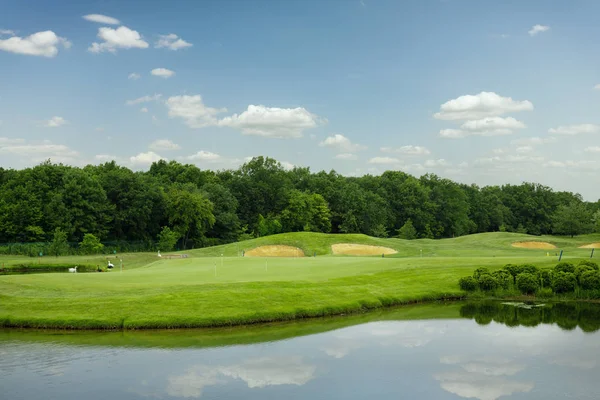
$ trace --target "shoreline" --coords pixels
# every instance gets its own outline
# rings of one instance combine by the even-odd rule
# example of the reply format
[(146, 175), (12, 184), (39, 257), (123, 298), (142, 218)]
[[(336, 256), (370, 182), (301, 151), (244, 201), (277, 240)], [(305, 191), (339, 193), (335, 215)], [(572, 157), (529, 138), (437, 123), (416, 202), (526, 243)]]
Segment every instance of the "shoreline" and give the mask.
[(26, 319), (16, 318), (12, 316), (0, 317), (0, 329), (15, 330), (91, 331), (108, 332), (166, 330), (207, 329), (257, 327), (274, 323), (295, 322), (310, 320), (316, 320), (320, 318), (352, 316), (367, 314), (374, 311), (390, 309), (419, 304), (434, 304), (438, 302), (449, 302), (470, 301), (474, 302), (487, 301), (505, 301), (543, 303), (571, 303), (575, 302), (600, 304), (600, 299), (583, 299), (554, 297), (550, 298), (540, 298), (531, 296), (484, 297), (476, 296), (444, 294), (436, 296), (426, 296), (422, 298), (395, 301), (391, 299), (385, 304), (376, 305), (366, 301), (359, 301), (353, 306), (333, 309), (327, 306), (312, 310), (299, 310), (295, 312), (275, 315), (259, 314), (244, 318), (238, 318), (232, 321), (231, 317), (224, 317), (201, 321), (191, 322), (192, 321), (183, 322), (181, 318), (175, 318), (170, 321), (155, 322), (138, 320), (136, 324), (126, 324), (127, 317), (122, 319), (120, 326), (111, 321), (105, 321), (89, 319), (82, 319), (73, 324), (73, 319), (52, 319), (46, 318)]
[(389, 298), (384, 304), (377, 305), (368, 300), (358, 301), (353, 306), (349, 305), (345, 308), (336, 307), (332, 308), (328, 306), (312, 310), (299, 310), (295, 312), (276, 315), (258, 314), (245, 318), (239, 318), (233, 321), (228, 317), (223, 317), (196, 323), (190, 322), (177, 323), (182, 319), (176, 318), (171, 322), (155, 324), (149, 321), (140, 321), (136, 324), (127, 324), (124, 317), (119, 327), (114, 322), (89, 319), (77, 320), (78, 323), (85, 322), (89, 323), (84, 325), (74, 324), (69, 324), (69, 319), (51, 319), (47, 318), (23, 319), (12, 316), (0, 316), (0, 329), (17, 330), (43, 330), (66, 331), (133, 331), (203, 329), (253, 327), (275, 323), (290, 322), (308, 320), (316, 320), (320, 318), (351, 316), (366, 314), (373, 311), (389, 309), (420, 304), (432, 304), (438, 302), (451, 302), (468, 300), (468, 296), (447, 294), (443, 295), (406, 300), (399, 299), (395, 301)]

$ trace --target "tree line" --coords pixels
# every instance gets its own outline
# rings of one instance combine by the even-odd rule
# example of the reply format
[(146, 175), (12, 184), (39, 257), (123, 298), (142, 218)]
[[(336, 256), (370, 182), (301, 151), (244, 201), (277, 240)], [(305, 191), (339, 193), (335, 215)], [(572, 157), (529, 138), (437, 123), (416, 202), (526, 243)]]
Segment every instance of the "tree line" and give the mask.
[(600, 230), (600, 202), (585, 202), (579, 194), (557, 191), (536, 183), (482, 187), (458, 183), (429, 173), (418, 178), (400, 171), (388, 171), (378, 176), (346, 177), (334, 171), (311, 172), (309, 168), (297, 167), (289, 171), (273, 158), (255, 157), (238, 168), (214, 171), (200, 169), (194, 165), (162, 160), (152, 164), (148, 171), (136, 172), (112, 162), (82, 168), (44, 162), (34, 167), (18, 170), (0, 168), (0, 243), (50, 242), (58, 235), (69, 242), (81, 243), (87, 233), (105, 242), (139, 242), (154, 246), (159, 242), (168, 247), (170, 243), (180, 249), (208, 246), (285, 232), (306, 231), (333, 233), (362, 233), (376, 237), (445, 238), (474, 233), (500, 231), (528, 233), (533, 235), (550, 234), (573, 235)]

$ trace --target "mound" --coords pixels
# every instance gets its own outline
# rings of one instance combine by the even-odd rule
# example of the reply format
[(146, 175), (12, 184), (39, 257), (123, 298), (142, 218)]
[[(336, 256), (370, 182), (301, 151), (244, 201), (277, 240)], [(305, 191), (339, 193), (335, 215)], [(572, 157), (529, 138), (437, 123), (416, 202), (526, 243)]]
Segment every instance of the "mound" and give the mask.
[(557, 247), (550, 243), (546, 242), (533, 241), (530, 241), (526, 242), (516, 242), (512, 243), (512, 247), (531, 249), (557, 249), (555, 248)]
[(398, 252), (391, 248), (381, 246), (377, 246), (356, 244), (351, 244), (345, 243), (343, 244), (334, 244), (331, 246), (333, 254), (342, 255), (373, 255), (390, 254), (394, 254)]
[(245, 252), (245, 257), (304, 257), (304, 252), (299, 248), (291, 246), (283, 245), (267, 245), (265, 246), (261, 246)]
[(591, 249), (600, 248), (600, 242), (595, 242), (597, 243), (593, 243), (586, 245), (581, 246), (578, 248)]

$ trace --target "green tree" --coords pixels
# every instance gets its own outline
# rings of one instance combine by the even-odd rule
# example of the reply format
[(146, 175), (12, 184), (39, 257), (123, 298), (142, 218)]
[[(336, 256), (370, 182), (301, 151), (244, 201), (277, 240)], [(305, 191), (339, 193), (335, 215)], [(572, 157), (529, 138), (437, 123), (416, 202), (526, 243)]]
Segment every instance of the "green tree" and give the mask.
[(558, 234), (573, 236), (590, 232), (593, 230), (592, 217), (588, 210), (582, 202), (573, 202), (568, 205), (561, 205), (559, 207), (554, 215), (554, 233)]
[(413, 240), (417, 238), (417, 232), (413, 224), (411, 219), (408, 219), (404, 225), (398, 230), (398, 237), (404, 239), (409, 240)]
[(301, 231), (328, 232), (331, 230), (330, 213), (328, 206), (325, 200), (321, 195), (304, 192), (297, 190), (291, 190), (289, 197), (289, 202), (286, 208), (282, 212), (280, 216), (280, 220), (284, 231), (288, 232)]
[(49, 247), (49, 254), (59, 257), (58, 256), (67, 254), (69, 249), (69, 245), (67, 239), (67, 233), (60, 228), (56, 228), (54, 232), (53, 239)]
[(597, 210), (593, 215), (592, 220), (593, 222), (594, 232), (599, 233), (600, 233), (600, 210)]
[(169, 227), (165, 226), (157, 236), (158, 246), (159, 251), (172, 251), (176, 244), (179, 239), (179, 236), (177, 232), (172, 231)]
[(83, 239), (79, 244), (80, 251), (84, 254), (98, 254), (103, 250), (104, 246), (96, 236), (89, 233), (85, 233)]
[(191, 239), (201, 241), (205, 232), (213, 226), (215, 222), (215, 218), (213, 214), (213, 204), (207, 199), (190, 183), (185, 185), (173, 185), (169, 190), (167, 194), (167, 211), (169, 224), (182, 240), (182, 247), (186, 249)]

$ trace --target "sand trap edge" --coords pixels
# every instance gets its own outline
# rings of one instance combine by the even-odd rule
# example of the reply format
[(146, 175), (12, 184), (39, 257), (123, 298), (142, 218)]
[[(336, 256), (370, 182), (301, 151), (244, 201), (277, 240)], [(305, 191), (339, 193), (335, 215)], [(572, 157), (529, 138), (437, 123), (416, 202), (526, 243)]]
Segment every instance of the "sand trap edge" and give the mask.
[(523, 242), (513, 242), (510, 246), (517, 248), (531, 249), (544, 250), (552, 250), (557, 249), (557, 247), (551, 243), (538, 241), (525, 241)]
[(256, 247), (250, 250), (245, 251), (244, 255), (247, 257), (305, 257), (304, 251), (298, 247), (283, 245), (267, 245), (263, 246)]
[(345, 243), (340, 243), (331, 245), (331, 250), (334, 255), (352, 255), (357, 256), (376, 255), (380, 255), (384, 254), (386, 255), (395, 254), (398, 252), (391, 248), (382, 246), (366, 245), (361, 244)]

